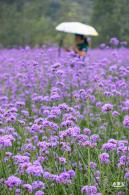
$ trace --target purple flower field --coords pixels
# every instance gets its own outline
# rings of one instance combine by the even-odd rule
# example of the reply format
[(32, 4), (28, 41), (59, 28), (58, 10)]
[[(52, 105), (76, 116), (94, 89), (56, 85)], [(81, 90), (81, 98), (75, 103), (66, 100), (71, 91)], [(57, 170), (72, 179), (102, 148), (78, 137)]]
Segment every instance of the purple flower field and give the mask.
[[(90, 50), (88, 56), (84, 61), (75, 56), (72, 52), (67, 54), (63, 50), (59, 58), (57, 48), (39, 48), (31, 49), (27, 47), (24, 49), (8, 49), (0, 50), (0, 194), (5, 195), (25, 195), (29, 194), (40, 195), (84, 195), (129, 195), (129, 49), (125, 48), (114, 49), (112, 48)], [(119, 186), (113, 185), (119, 181)]]

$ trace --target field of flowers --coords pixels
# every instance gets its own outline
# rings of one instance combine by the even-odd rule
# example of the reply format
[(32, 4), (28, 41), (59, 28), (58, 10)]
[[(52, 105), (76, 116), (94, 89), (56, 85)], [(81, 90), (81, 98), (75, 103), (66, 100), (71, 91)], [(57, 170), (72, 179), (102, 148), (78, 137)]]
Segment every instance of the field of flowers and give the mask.
[(115, 49), (111, 48), (101, 49), (95, 49), (90, 51), (85, 61), (81, 60), (72, 53), (66, 53), (63, 50), (59, 58), (57, 48), (39, 48), (31, 49), (28, 46), (24, 49), (5, 49), (0, 51), (0, 194), (5, 195), (25, 195), (29, 194), (40, 195), (84, 195), (129, 195), (129, 49), (123, 48)]

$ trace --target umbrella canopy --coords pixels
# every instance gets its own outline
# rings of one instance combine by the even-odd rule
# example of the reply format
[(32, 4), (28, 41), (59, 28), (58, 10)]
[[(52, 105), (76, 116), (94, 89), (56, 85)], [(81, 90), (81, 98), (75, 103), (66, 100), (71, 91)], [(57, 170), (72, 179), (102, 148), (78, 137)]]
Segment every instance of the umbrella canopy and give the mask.
[(98, 36), (98, 32), (96, 31), (94, 27), (78, 22), (65, 22), (60, 24), (56, 27), (57, 32), (58, 31), (60, 31), (70, 33), (85, 35), (90, 36)]

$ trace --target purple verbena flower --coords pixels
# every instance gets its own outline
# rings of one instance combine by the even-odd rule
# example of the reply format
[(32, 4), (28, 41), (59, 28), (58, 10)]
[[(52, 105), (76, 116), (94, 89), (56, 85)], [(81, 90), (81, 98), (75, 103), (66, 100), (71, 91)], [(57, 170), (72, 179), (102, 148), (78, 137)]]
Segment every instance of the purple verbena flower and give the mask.
[(90, 186), (86, 185), (88, 186), (84, 186), (81, 188), (81, 192), (87, 193), (86, 194), (86, 195), (90, 195), (98, 193), (97, 192), (97, 187), (95, 186)]
[(99, 155), (99, 158), (102, 164), (109, 164), (110, 163), (109, 154), (107, 153), (103, 153)]
[(22, 184), (22, 180), (21, 179), (17, 177), (12, 175), (13, 176), (9, 176), (7, 180), (5, 182), (6, 186), (10, 188), (12, 188), (18, 186)]
[(129, 116), (128, 115), (124, 117), (123, 124), (125, 127), (129, 127)]
[(34, 181), (32, 184), (32, 188), (33, 190), (38, 189), (44, 189), (45, 188), (45, 184), (41, 181)]
[(112, 110), (113, 110), (113, 105), (109, 103), (107, 103), (103, 105), (102, 108), (102, 112), (108, 112)]

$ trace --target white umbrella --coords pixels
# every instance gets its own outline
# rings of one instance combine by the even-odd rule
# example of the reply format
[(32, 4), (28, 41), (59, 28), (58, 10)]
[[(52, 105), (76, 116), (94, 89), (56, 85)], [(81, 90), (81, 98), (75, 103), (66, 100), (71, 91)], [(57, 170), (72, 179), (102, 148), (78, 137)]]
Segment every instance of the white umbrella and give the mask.
[(60, 24), (56, 27), (57, 32), (58, 31), (60, 31), (70, 33), (85, 35), (90, 36), (98, 36), (98, 32), (96, 31), (94, 27), (78, 22), (65, 22)]

